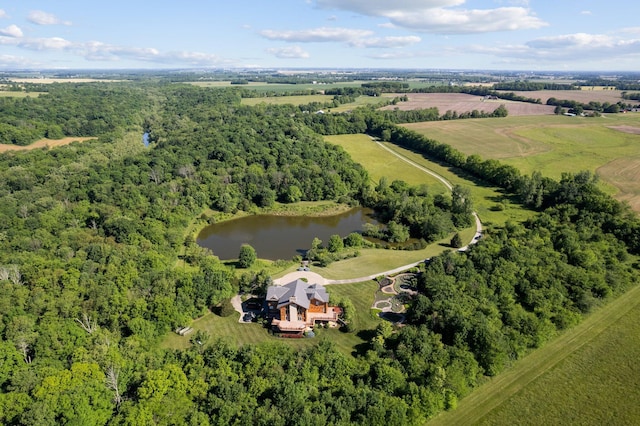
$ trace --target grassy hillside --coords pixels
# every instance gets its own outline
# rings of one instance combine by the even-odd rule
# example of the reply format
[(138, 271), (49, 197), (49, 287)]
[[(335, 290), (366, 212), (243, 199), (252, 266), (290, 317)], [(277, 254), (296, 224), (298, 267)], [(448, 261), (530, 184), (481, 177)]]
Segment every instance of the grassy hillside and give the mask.
[(539, 170), (543, 175), (558, 179), (563, 172), (578, 172), (584, 170), (596, 171), (609, 186), (610, 193), (617, 193), (618, 198), (629, 202), (636, 210), (640, 210), (640, 135), (630, 132), (636, 128), (640, 129), (640, 114), (611, 114), (597, 118), (588, 118), (559, 116), (529, 117), (515, 117), (406, 124), (405, 126), (435, 140), (451, 145), (466, 154), (477, 154), (486, 159), (493, 158), (516, 167), (526, 174)]
[[(503, 224), (508, 220), (519, 221), (530, 217), (532, 213), (511, 202), (509, 198), (498, 188), (487, 186), (480, 182), (474, 181), (468, 176), (460, 175), (458, 170), (429, 161), (421, 155), (389, 143), (383, 144), (400, 155), (442, 176), (454, 185), (458, 184), (469, 188), (471, 192), (475, 209), (484, 224)], [(398, 179), (404, 180), (411, 184), (428, 184), (436, 194), (447, 190), (442, 183), (433, 177), (408, 164), (397, 157), (381, 148), (366, 135), (345, 135), (325, 137), (327, 141), (341, 145), (351, 156), (355, 161), (363, 165), (368, 171), (373, 181), (377, 182), (380, 177), (385, 176), (391, 181)]]
[(640, 354), (640, 287), (636, 287), (613, 302), (590, 315), (580, 324), (518, 362), (511, 368), (476, 390), (460, 402), (456, 410), (444, 413), (429, 423), (435, 425), (466, 424), (501, 425), (506, 424), (572, 424), (591, 425), (614, 424), (640, 424), (640, 406), (636, 403), (640, 398), (640, 365), (636, 362)]

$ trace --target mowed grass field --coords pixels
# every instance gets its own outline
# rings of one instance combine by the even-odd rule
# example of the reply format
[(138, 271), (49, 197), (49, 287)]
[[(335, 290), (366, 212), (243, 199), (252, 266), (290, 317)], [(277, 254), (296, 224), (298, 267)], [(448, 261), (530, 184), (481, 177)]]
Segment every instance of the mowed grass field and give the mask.
[(430, 425), (640, 425), (640, 344), (640, 286), (636, 286), (625, 294), (593, 313), (578, 325), (516, 363), (513, 367), (480, 387), (458, 403), (457, 409), (441, 414), (428, 424)]
[(568, 117), (563, 116), (525, 117), (511, 117), (491, 119), (479, 119), (406, 124), (405, 126), (435, 140), (451, 145), (466, 154), (478, 154), (484, 159), (493, 158), (514, 166), (526, 174), (539, 171), (546, 176), (558, 179), (563, 172), (576, 172), (587, 170), (598, 173), (602, 180), (610, 185), (609, 191), (619, 199), (627, 201), (636, 211), (640, 211), (640, 135), (633, 132), (640, 129), (640, 114), (610, 114), (597, 118)]
[[(331, 296), (347, 297), (352, 301), (356, 312), (354, 320), (355, 331), (351, 333), (345, 333), (337, 329), (320, 329), (315, 338), (289, 339), (275, 337), (269, 334), (267, 329), (257, 323), (239, 323), (239, 312), (227, 317), (222, 317), (210, 312), (188, 324), (196, 331), (201, 330), (210, 334), (209, 344), (219, 338), (237, 346), (273, 341), (281, 342), (300, 349), (312, 347), (323, 339), (331, 340), (341, 352), (350, 355), (357, 350), (359, 345), (366, 343), (367, 331), (374, 329), (381, 320), (370, 313), (370, 308), (373, 303), (378, 286), (377, 282), (369, 281), (355, 284), (326, 286)], [(172, 332), (165, 337), (160, 347), (171, 349), (183, 349), (190, 346), (189, 339), (193, 334), (182, 336)]]
[[(401, 156), (437, 173), (454, 185), (458, 184), (468, 188), (471, 192), (475, 209), (483, 223), (488, 224), (502, 225), (508, 221), (520, 221), (529, 218), (533, 213), (510, 201), (509, 196), (503, 194), (499, 188), (487, 186), (480, 182), (475, 182), (467, 176), (462, 175), (453, 168), (430, 161), (420, 154), (399, 147), (385, 142), (384, 145)], [(442, 193), (447, 191), (443, 184), (432, 176), (408, 164), (392, 154), (381, 148), (367, 135), (346, 135), (325, 137), (328, 142), (339, 144), (348, 152), (355, 161), (361, 164), (368, 170), (373, 182), (377, 183), (381, 176), (386, 176), (390, 182), (397, 179), (404, 180), (413, 185), (424, 183), (428, 185), (434, 193)]]
[(409, 166), (407, 163), (389, 153), (372, 141), (368, 135), (362, 134), (327, 136), (323, 137), (327, 142), (338, 145), (344, 148), (355, 161), (363, 165), (368, 172), (372, 182), (375, 186), (382, 177), (386, 177), (389, 183), (395, 180), (402, 180), (411, 185), (427, 184), (437, 193), (444, 193), (448, 189), (437, 179), (414, 167)]

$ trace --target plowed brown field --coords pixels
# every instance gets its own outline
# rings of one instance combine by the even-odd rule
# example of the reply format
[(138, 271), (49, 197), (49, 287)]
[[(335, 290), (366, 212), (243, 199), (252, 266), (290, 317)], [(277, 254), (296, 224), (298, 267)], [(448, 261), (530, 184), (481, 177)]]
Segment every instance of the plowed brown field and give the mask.
[[(559, 91), (549, 90), (545, 90), (541, 91), (514, 91), (513, 93), (527, 98), (540, 99), (543, 104), (546, 104), (547, 100), (552, 97), (561, 100), (572, 100), (587, 104), (592, 101), (603, 103), (606, 102), (613, 104), (622, 100), (621, 91), (615, 90), (563, 90)], [(503, 91), (507, 93), (511, 91)]]
[(520, 102), (516, 102), (504, 100), (486, 100), (480, 96), (456, 93), (417, 93), (415, 94), (408, 94), (408, 102), (401, 102), (396, 105), (390, 105), (381, 109), (392, 110), (396, 108), (403, 110), (409, 110), (422, 109), (436, 107), (441, 115), (449, 111), (454, 111), (459, 114), (475, 110), (487, 113), (491, 113), (501, 105), (505, 105), (510, 116), (543, 115), (552, 115), (555, 107), (551, 106)]

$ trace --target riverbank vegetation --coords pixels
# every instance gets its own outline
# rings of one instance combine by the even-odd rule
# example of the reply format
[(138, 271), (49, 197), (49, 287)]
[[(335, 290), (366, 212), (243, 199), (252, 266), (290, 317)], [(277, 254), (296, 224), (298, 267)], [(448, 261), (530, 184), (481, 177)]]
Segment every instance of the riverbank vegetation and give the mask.
[[(70, 423), (87, 424), (222, 424), (262, 422), (272, 424), (421, 424), (444, 409), (451, 409), (479, 383), (547, 342), (637, 283), (640, 224), (637, 217), (600, 190), (591, 173), (564, 174), (557, 180), (538, 174), (525, 175), (515, 167), (464, 153), (396, 125), (407, 116), (365, 107), (348, 114), (310, 114), (292, 104), (243, 106), (237, 89), (210, 89), (184, 85), (133, 83), (106, 89), (100, 84), (50, 86), (48, 95), (11, 101), (7, 120), (34, 120), (37, 130), (54, 123), (77, 132), (95, 132), (98, 140), (51, 149), (0, 154), (0, 306), (4, 314), (0, 323), (0, 422), (6, 424)], [(404, 147), (498, 187), (531, 210), (531, 219), (491, 229), (479, 243), (464, 253), (445, 252), (421, 268), (417, 282), (419, 293), (408, 307), (408, 325), (393, 331), (369, 312), (377, 282), (334, 287), (331, 296), (350, 299), (356, 309), (351, 332), (321, 329), (317, 338), (293, 342), (275, 341), (259, 324), (238, 324), (235, 312), (226, 317), (215, 314), (240, 288), (233, 269), (196, 245), (187, 234), (189, 225), (204, 212), (233, 213), (303, 201), (331, 200), (342, 203), (372, 203), (392, 225), (393, 237), (413, 235), (448, 246), (456, 228), (469, 228), (472, 195), (464, 186), (456, 187), (453, 196), (380, 178), (372, 188), (368, 173), (341, 148), (325, 142), (320, 135), (363, 132)], [(124, 137), (127, 130), (149, 131), (149, 149)], [(179, 327), (201, 325), (192, 338), (170, 334)], [(17, 102), (31, 102), (29, 111), (46, 110), (40, 123)], [(79, 124), (69, 117), (54, 118), (55, 111), (79, 112)], [(442, 227), (425, 235), (425, 224), (436, 217)], [(259, 259), (247, 272), (264, 281)], [(399, 250), (379, 251), (374, 255), (392, 258)], [(105, 110), (103, 118), (86, 115), (85, 107), (94, 112)], [(109, 110), (111, 100), (123, 103), (121, 110)]]

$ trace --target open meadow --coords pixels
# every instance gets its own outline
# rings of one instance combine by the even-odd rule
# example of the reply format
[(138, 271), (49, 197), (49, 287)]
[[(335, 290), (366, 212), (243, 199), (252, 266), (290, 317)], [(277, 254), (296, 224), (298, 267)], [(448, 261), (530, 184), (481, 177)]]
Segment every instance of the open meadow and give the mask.
[(13, 97), (17, 98), (34, 97), (38, 97), (39, 95), (45, 93), (43, 92), (32, 92), (12, 91), (0, 91), (0, 97)]
[[(314, 94), (316, 95), (302, 95), (280, 96), (272, 96), (253, 98), (243, 98), (240, 104), (253, 106), (261, 104), (280, 105), (286, 104), (301, 105), (308, 104), (314, 102), (324, 103), (333, 101), (334, 95)], [(360, 96), (356, 98), (355, 102), (352, 102), (340, 105), (337, 107), (327, 108), (326, 112), (338, 113), (350, 111), (358, 107), (366, 105), (377, 105), (383, 103), (387, 97), (392, 99), (393, 95), (384, 95), (380, 97), (364, 96)]]
[(539, 170), (543, 175), (558, 179), (563, 172), (576, 172), (587, 170), (597, 173), (619, 200), (627, 201), (636, 211), (640, 210), (640, 114), (608, 114), (602, 117), (593, 118), (557, 116), (539, 117), (514, 117), (414, 123), (404, 126), (430, 138), (450, 145), (468, 155), (477, 153), (484, 159), (497, 159), (518, 168), (526, 175)]
[(254, 98), (243, 98), (240, 104), (245, 105), (254, 106), (259, 104), (280, 105), (288, 104), (299, 105), (308, 104), (314, 102), (324, 103), (325, 102), (331, 102), (334, 96), (319, 94), (314, 95), (303, 95), (281, 96), (260, 97)]
[[(385, 142), (383, 145), (405, 158), (442, 176), (453, 185), (458, 184), (468, 188), (471, 192), (475, 209), (483, 223), (488, 224), (502, 225), (508, 221), (520, 221), (530, 217), (532, 213), (518, 205), (510, 202), (510, 198), (499, 189), (474, 180), (470, 177), (451, 167), (430, 161), (420, 154)], [(345, 135), (325, 137), (327, 141), (338, 144), (344, 148), (356, 162), (360, 163), (368, 170), (373, 182), (377, 182), (382, 176), (386, 176), (389, 182), (399, 179), (414, 185), (423, 183), (431, 187), (434, 193), (443, 193), (446, 189), (440, 181), (414, 167), (410, 166), (396, 156), (381, 148), (367, 135)], [(446, 123), (457, 123), (462, 121), (452, 121)]]
[(93, 139), (97, 139), (94, 137), (68, 137), (54, 140), (50, 139), (42, 139), (35, 142), (31, 144), (25, 146), (6, 144), (0, 144), (0, 153), (11, 151), (21, 151), (37, 149), (42, 148), (53, 148), (69, 144), (75, 142), (82, 142)]
[(443, 413), (428, 424), (439, 425), (461, 424), (468, 425), (553, 425), (567, 424), (594, 425), (628, 425), (640, 423), (640, 365), (637, 361), (640, 356), (640, 287), (636, 286), (620, 297), (586, 317), (584, 321), (517, 362), (509, 369), (477, 389), (459, 402), (455, 410)]

